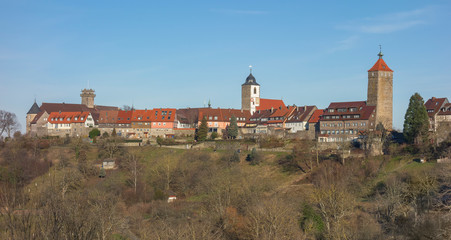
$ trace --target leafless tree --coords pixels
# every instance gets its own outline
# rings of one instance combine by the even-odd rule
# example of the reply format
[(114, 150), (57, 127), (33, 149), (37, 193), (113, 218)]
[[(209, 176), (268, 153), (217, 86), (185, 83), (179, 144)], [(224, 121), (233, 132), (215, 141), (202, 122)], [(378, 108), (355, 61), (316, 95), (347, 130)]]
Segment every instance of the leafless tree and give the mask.
[(316, 205), (323, 218), (326, 228), (326, 237), (330, 239), (348, 239), (347, 234), (345, 231), (345, 225), (344, 221), (346, 217), (352, 214), (355, 204), (352, 196), (344, 189), (339, 188), (335, 184), (331, 184), (328, 186), (324, 186), (314, 190), (312, 197), (313, 201)]
[(5, 132), (9, 138), (10, 136), (11, 138), (11, 133), (12, 133), (20, 127), (19, 123), (18, 123), (16, 115), (13, 113), (2, 110), (0, 110), (0, 136), (2, 136)]
[(124, 160), (123, 167), (127, 170), (128, 174), (128, 182), (133, 186), (135, 195), (136, 196), (138, 183), (141, 172), (141, 168), (140, 159), (136, 152), (130, 152)]

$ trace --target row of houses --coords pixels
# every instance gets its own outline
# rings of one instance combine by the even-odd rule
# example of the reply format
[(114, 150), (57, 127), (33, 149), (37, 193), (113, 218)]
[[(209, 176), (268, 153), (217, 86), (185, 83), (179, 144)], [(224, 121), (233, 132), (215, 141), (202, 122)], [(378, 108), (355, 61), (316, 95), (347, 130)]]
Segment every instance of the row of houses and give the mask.
[[(344, 102), (333, 102), (325, 109), (319, 109), (315, 106), (286, 106), (281, 99), (268, 104), (258, 109), (251, 116), (250, 111), (239, 109), (207, 108), (186, 108), (182, 109), (164, 108), (122, 110), (112, 106), (94, 106), (90, 108), (82, 104), (50, 103), (43, 103), (40, 107), (35, 102), (27, 114), (27, 132), (33, 136), (69, 136), (74, 137), (87, 136), (91, 128), (98, 128), (102, 132), (112, 133), (114, 128), (118, 136), (126, 138), (145, 139), (159, 136), (164, 137), (172, 137), (180, 135), (193, 135), (204, 117), (207, 121), (210, 133), (215, 132), (222, 136), (230, 124), (231, 117), (235, 116), (242, 135), (264, 135), (280, 133), (289, 134), (299, 134), (306, 133), (309, 138), (316, 138), (321, 142), (337, 142), (355, 139), (369, 131), (373, 131), (376, 127), (375, 117), (376, 107), (367, 105), (366, 101)], [(434, 132), (445, 123), (451, 123), (451, 105), (447, 98), (433, 98), (427, 101), (425, 105), (430, 119), (430, 131)]]

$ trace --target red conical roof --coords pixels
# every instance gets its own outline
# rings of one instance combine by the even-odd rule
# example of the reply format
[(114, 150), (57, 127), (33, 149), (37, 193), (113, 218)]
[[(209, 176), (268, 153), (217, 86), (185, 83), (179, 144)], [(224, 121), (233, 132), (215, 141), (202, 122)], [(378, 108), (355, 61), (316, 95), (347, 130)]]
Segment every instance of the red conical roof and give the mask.
[(380, 56), (378, 60), (370, 70), (368, 70), (368, 72), (375, 71), (388, 71), (392, 72), (394, 71), (390, 69), (382, 58), (381, 53), (378, 55)]

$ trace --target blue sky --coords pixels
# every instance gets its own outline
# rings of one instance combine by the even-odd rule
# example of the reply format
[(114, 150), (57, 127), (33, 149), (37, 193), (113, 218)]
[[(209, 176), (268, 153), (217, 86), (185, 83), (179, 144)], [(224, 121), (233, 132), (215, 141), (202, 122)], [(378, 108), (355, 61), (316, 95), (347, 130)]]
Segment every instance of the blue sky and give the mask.
[(385, 55), (384, 60), (394, 71), (394, 128), (402, 129), (403, 120), (410, 96), (417, 91), (426, 99), (433, 97), (450, 97), (451, 81), (450, 69), (451, 44), (451, 1), (253, 1), (53, 1), (0, 1), (0, 109), (16, 113), (24, 130), (26, 113), (36, 97), (38, 104), (45, 102), (80, 103), (80, 90), (88, 85), (96, 91), (95, 104), (120, 106), (133, 104), (137, 108), (172, 107), (200, 107), (211, 98), (212, 107), (241, 108), (241, 85), (249, 73), (248, 66), (254, 65), (254, 75), (261, 86), (261, 97), (283, 99), (286, 104), (315, 105), (324, 109), (330, 102), (367, 100), (367, 71), (376, 62), (380, 44)]

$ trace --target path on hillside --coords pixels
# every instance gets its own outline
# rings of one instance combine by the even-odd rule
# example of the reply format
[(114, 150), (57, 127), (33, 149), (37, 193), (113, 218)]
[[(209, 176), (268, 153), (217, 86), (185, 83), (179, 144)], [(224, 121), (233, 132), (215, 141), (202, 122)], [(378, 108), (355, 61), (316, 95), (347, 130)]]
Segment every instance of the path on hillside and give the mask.
[(273, 191), (269, 194), (272, 195), (278, 194), (280, 193), (285, 194), (290, 190), (294, 188), (297, 188), (301, 186), (313, 185), (310, 183), (306, 183), (300, 184), (299, 182), (303, 180), (308, 176), (311, 174), (309, 173), (303, 173), (291, 180), (286, 184), (282, 185), (278, 187)]

